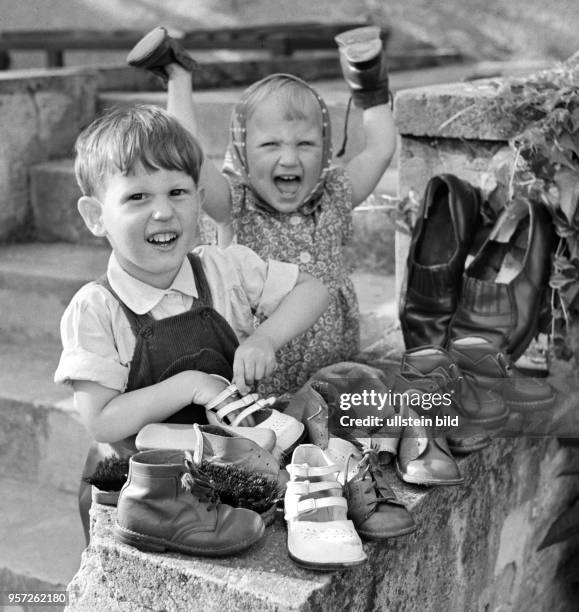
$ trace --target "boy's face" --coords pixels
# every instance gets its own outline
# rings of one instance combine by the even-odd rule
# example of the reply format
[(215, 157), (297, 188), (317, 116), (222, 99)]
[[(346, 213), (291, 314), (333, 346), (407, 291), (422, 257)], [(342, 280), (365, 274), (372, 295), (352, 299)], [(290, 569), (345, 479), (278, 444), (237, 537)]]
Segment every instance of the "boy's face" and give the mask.
[(201, 198), (192, 177), (184, 172), (164, 169), (148, 172), (139, 166), (134, 172), (127, 176), (120, 174), (109, 176), (104, 190), (95, 198), (100, 204), (100, 222), (103, 233), (108, 239), (121, 266), (132, 276), (155, 287), (166, 288), (171, 284), (179, 270), (186, 255), (193, 247), (197, 237), (198, 219)]
[(315, 104), (309, 109), (303, 109), (308, 113), (306, 118), (288, 120), (285, 116), (285, 109), (275, 95), (259, 103), (246, 125), (246, 153), (251, 185), (263, 200), (279, 212), (290, 213), (298, 209), (314, 188), (319, 179), (322, 165), (323, 142), (320, 121)]

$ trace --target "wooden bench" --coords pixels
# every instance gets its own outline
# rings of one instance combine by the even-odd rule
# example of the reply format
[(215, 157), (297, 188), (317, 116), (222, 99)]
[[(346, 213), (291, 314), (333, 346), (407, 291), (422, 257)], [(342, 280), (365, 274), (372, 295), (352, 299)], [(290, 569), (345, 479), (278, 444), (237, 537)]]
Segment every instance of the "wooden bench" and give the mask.
[[(367, 25), (363, 22), (331, 23), (327, 24), (312, 22), (305, 23), (275, 24), (246, 27), (197, 30), (183, 33), (182, 41), (186, 49), (203, 51), (225, 49), (242, 51), (261, 50), (269, 52), (273, 57), (289, 57), (296, 51), (335, 50), (334, 36), (349, 29)], [(102, 31), (82, 29), (69, 30), (33, 30), (9, 31), (0, 33), (0, 52), (8, 53), (12, 51), (45, 51), (47, 67), (62, 67), (65, 63), (64, 53), (69, 50), (90, 50), (109, 51), (130, 50), (145, 33), (141, 31), (127, 30)], [(389, 28), (382, 28), (382, 38), (386, 44), (390, 33)]]

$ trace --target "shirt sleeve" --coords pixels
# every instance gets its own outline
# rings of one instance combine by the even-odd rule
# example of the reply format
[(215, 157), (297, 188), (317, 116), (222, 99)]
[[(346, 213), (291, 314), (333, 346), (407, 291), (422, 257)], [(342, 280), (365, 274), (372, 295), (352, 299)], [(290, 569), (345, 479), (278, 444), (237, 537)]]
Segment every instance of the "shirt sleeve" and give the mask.
[(121, 363), (121, 358), (117, 349), (112, 327), (112, 308), (111, 299), (105, 289), (94, 283), (88, 283), (73, 298), (63, 314), (60, 327), (63, 349), (54, 378), (55, 383), (69, 384), (77, 379), (95, 382), (103, 386), (123, 392), (128, 379), (129, 363)]
[(233, 244), (226, 249), (232, 263), (235, 267), (239, 276), (241, 285), (247, 296), (250, 304), (256, 315), (268, 317), (276, 310), (281, 302), (295, 287), (299, 273), (299, 269), (297, 265), (270, 259), (266, 262), (262, 259), (252, 250), (245, 246)]

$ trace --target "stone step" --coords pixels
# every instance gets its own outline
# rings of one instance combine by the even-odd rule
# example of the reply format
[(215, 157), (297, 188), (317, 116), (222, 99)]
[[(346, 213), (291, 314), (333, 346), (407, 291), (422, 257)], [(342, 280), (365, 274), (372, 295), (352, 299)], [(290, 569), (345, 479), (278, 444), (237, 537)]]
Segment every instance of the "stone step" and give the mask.
[(18, 339), (24, 344), (33, 340), (60, 342), (59, 323), (63, 311), (76, 291), (89, 280), (97, 278), (105, 271), (109, 250), (104, 248), (61, 243), (54, 244), (28, 243), (0, 246), (0, 303), (11, 305), (4, 310), (0, 339), (11, 340)]
[[(223, 89), (198, 91), (194, 93), (195, 108), (199, 129), (199, 138), (206, 154), (214, 156), (223, 156), (228, 142), (228, 133), (231, 114), (235, 103), (239, 100), (242, 88), (225, 88)], [(344, 83), (337, 83), (333, 81), (316, 87), (328, 106), (331, 118), (334, 152), (339, 151), (342, 143), (349, 94)], [(99, 113), (114, 107), (126, 107), (138, 104), (152, 104), (166, 108), (167, 92), (144, 91), (140, 92), (100, 92), (97, 106)], [(342, 160), (347, 161), (363, 146), (362, 113), (352, 105), (348, 122), (348, 147)]]
[[(58, 347), (60, 339), (59, 322), (63, 312), (75, 292), (85, 283), (97, 278), (105, 272), (109, 249), (93, 245), (58, 243), (34, 243), (0, 246), (0, 302), (11, 305), (5, 312), (0, 338), (8, 341), (33, 344), (38, 341)], [(360, 236), (357, 246), (347, 254), (351, 262), (357, 262), (365, 257), (366, 267), (351, 265), (353, 279), (361, 304), (361, 321), (363, 341), (374, 334), (377, 326), (392, 324), (392, 306), (387, 305), (394, 299), (394, 281), (392, 268), (384, 263), (390, 255), (393, 259), (393, 242), (388, 210), (383, 208), (380, 212), (367, 213), (362, 209), (358, 214), (359, 225), (354, 228)], [(367, 237), (372, 226), (374, 232), (371, 236), (379, 249), (382, 259), (377, 262), (370, 244), (365, 247)], [(369, 213), (374, 217), (363, 217)]]
[[(62, 492), (44, 484), (31, 486), (17, 478), (0, 478), (0, 498), (2, 502), (2, 520), (0, 524), (0, 592), (17, 592), (64, 591), (80, 565), (82, 552), (84, 548), (84, 538), (78, 513), (76, 495)], [(5, 608), (9, 610), (63, 610), (65, 606)]]
[[(74, 176), (74, 163), (72, 159), (60, 159), (39, 164), (32, 167), (30, 173), (30, 181), (31, 201), (38, 238), (42, 241), (61, 241), (76, 243), (99, 245), (106, 245), (105, 239), (95, 237), (88, 231), (77, 210), (77, 201), (81, 193)], [(384, 196), (392, 198), (397, 195), (397, 168), (392, 164), (382, 178), (375, 191), (373, 201), (380, 205)], [(369, 248), (376, 244), (375, 240), (361, 235), (360, 240)], [(366, 207), (361, 218), (367, 219), (370, 210)], [(222, 156), (213, 158), (217, 165), (222, 164)], [(386, 227), (381, 227), (381, 232), (388, 231)], [(354, 211), (354, 223), (358, 212)], [(389, 233), (393, 234), (393, 226)]]
[(59, 359), (60, 349), (56, 343), (40, 344), (36, 342), (15, 344), (2, 342), (0, 346), (0, 478), (11, 477), (37, 485), (42, 484), (76, 494), (90, 439), (88, 434), (78, 419), (69, 388), (53, 384), (53, 375)]

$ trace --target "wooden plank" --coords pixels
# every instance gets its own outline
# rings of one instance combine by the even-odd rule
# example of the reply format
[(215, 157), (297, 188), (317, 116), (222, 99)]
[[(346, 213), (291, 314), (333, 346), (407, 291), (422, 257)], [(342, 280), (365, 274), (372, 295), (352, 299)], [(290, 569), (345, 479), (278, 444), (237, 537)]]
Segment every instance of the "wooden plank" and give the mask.
[[(326, 49), (335, 47), (334, 36), (348, 29), (365, 25), (361, 23), (322, 24), (308, 22), (299, 24), (277, 24), (237, 28), (226, 28), (185, 32), (182, 39), (184, 46), (189, 49), (207, 50), (216, 49), (276, 49), (285, 48), (290, 52), (299, 49)], [(130, 49), (143, 36), (143, 32), (131, 30), (101, 31), (81, 29), (69, 30), (8, 31), (0, 33), (0, 50), (29, 50), (38, 49), (59, 51), (76, 49), (95, 50), (121, 50)], [(385, 38), (388, 33), (386, 28), (383, 32)]]

